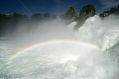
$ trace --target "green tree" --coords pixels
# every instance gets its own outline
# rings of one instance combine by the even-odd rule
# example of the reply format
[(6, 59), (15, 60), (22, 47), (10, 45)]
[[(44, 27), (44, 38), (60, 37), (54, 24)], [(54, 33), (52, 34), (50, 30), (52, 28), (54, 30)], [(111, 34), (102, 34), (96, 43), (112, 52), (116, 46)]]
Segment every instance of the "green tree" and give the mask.
[(115, 8), (112, 7), (110, 11), (112, 13), (116, 12), (115, 11)]
[(0, 12), (0, 17), (1, 19), (2, 15)]
[(75, 16), (75, 12), (73, 7), (71, 6), (67, 12), (66, 10), (65, 17), (65, 18), (70, 19), (74, 17)]
[(91, 16), (95, 15), (96, 10), (95, 9), (93, 5), (89, 4), (85, 6), (80, 10), (80, 15), (86, 14), (89, 15), (93, 15)]

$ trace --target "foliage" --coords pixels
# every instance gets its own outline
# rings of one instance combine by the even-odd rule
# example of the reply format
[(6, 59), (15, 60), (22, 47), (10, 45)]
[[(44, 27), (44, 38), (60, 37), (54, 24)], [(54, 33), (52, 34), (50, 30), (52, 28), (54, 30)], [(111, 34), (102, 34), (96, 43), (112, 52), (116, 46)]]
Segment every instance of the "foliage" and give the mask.
[[(33, 25), (39, 23), (43, 21), (54, 19), (56, 19), (57, 15), (56, 14), (44, 13), (36, 13), (34, 14), (30, 17), (28, 17), (25, 13), (24, 15), (16, 13), (10, 15), (10, 16), (5, 14), (1, 14), (0, 12), (0, 36), (2, 36), (4, 34), (10, 34), (16, 30), (18, 28), (22, 26), (25, 27), (22, 25), (26, 24), (26, 27), (33, 27)], [(72, 6), (63, 14), (58, 16), (61, 18), (64, 19), (72, 20), (76, 20), (78, 23), (76, 27), (77, 28), (83, 24), (88, 17), (95, 15), (96, 11), (93, 5), (89, 4), (86, 5), (80, 10), (79, 17), (76, 17), (75, 15), (75, 11), (73, 7)], [(113, 8), (113, 6), (109, 11), (105, 11), (99, 15), (102, 17), (105, 17), (104, 14), (105, 16), (105, 13), (109, 15), (112, 14), (119, 14), (119, 4), (117, 8)]]
[(83, 15), (85, 12), (87, 15), (92, 12), (92, 15), (95, 15), (95, 11), (96, 13), (94, 6), (90, 4), (89, 4), (85, 6), (81, 9), (80, 14), (81, 15)]
[(66, 19), (70, 19), (74, 17), (75, 16), (75, 12), (73, 7), (72, 6), (69, 8), (70, 9), (66, 11), (65, 16)]
[(24, 15), (16, 13), (10, 15), (6, 14), (1, 14), (0, 12), (0, 36), (8, 35), (11, 34), (19, 28), (22, 27), (26, 27), (30, 28), (30, 26), (33, 26), (31, 25), (36, 24), (42, 21), (46, 20), (55, 19), (56, 17), (56, 15), (54, 14), (50, 15), (49, 13), (42, 13), (44, 14), (38, 13), (34, 14), (30, 17), (28, 17), (25, 13)]
[(113, 8), (113, 6), (109, 11), (105, 11), (99, 15), (101, 16), (99, 17), (105, 17), (110, 15), (113, 14), (119, 15), (119, 4), (117, 8)]

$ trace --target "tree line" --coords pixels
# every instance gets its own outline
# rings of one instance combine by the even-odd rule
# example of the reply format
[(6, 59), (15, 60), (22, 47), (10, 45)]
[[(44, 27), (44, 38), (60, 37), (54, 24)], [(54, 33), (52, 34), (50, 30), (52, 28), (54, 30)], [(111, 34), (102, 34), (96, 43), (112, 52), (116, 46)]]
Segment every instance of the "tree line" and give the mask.
[(114, 8), (113, 6), (110, 10), (106, 11), (105, 11), (99, 15), (101, 16), (99, 17), (106, 17), (112, 14), (119, 15), (119, 4), (118, 6)]
[[(46, 21), (50, 20), (58, 18), (57, 17), (57, 16), (61, 18), (61, 19), (68, 20), (72, 20), (70, 21), (74, 20), (78, 22), (76, 29), (77, 28), (79, 27), (77, 26), (81, 26), (87, 18), (95, 15), (96, 14), (96, 10), (94, 6), (90, 4), (86, 4), (88, 5), (83, 6), (81, 10), (80, 11), (76, 13), (74, 8), (71, 5), (69, 8), (64, 14), (56, 15), (58, 14), (42, 13), (36, 13), (29, 17), (25, 14), (24, 15), (22, 14), (15, 13), (11, 15), (1, 14), (0, 12), (0, 36), (3, 36), (8, 34), (8, 35), (13, 33), (15, 30), (21, 27), (25, 27), (30, 28), (34, 26), (32, 25), (48, 20)], [(105, 17), (111, 14), (119, 14), (119, 4), (117, 8), (112, 8), (108, 11), (104, 11), (104, 12), (100, 14), (100, 17)]]
[(7, 35), (12, 33), (17, 29), (23, 26), (20, 25), (24, 25), (25, 27), (29, 27), (33, 25), (35, 23), (36, 24), (45, 20), (55, 19), (57, 16), (56, 14), (42, 13), (44, 14), (38, 13), (34, 14), (30, 17), (28, 17), (25, 13), (24, 15), (16, 13), (9, 15), (11, 14), (1, 14), (0, 12), (0, 36), (2, 36)]

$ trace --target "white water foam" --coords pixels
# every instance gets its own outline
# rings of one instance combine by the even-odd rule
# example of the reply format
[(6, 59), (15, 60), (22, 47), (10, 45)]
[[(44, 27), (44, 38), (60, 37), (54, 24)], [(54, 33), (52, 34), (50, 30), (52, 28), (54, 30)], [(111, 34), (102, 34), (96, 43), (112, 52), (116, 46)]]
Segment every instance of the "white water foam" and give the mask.
[[(3, 44), (2, 40), (1, 42), (0, 51), (2, 51), (3, 57), (6, 55), (9, 57), (9, 54), (13, 54), (15, 53), (15, 49), (20, 49), (19, 51), (23, 49), (28, 44), (29, 47), (29, 44), (37, 43), (38, 41), (42, 43), (43, 39), (45, 41), (51, 39), (49, 40), (64, 39), (73, 40), (74, 42), (74, 39), (89, 43), (92, 45), (96, 45), (99, 47), (97, 48), (90, 46), (85, 43), (82, 44), (73, 42), (74, 43), (66, 42), (67, 41), (61, 42), (46, 44), (42, 46), (39, 45), (32, 49), (26, 50), (20, 52), (25, 52), (23, 53), (18, 55), (14, 58), (10, 60), (5, 61), (4, 60), (0, 66), (0, 78), (9, 78), (30, 79), (118, 79), (119, 69), (118, 56), (113, 55), (115, 54), (114, 48), (118, 49), (118, 38), (119, 34), (117, 25), (118, 26), (119, 24), (118, 17), (112, 16), (106, 18), (102, 20), (100, 17), (96, 16), (87, 19), (83, 25), (77, 31), (73, 31), (73, 35), (71, 31), (67, 31), (66, 28), (60, 27), (61, 24), (61, 26), (65, 26), (58, 21), (49, 23), (43, 25), (41, 26), (46, 26), (39, 29), (41, 30), (37, 29), (38, 30), (32, 31), (30, 33), (23, 36), (26, 37), (19, 40), (17, 39), (16, 43), (14, 42), (7, 42)], [(74, 28), (77, 23), (75, 22), (74, 22), (67, 26), (68, 27), (70, 28), (70, 30)], [(11, 45), (14, 49), (9, 49)], [(59, 27), (53, 27), (57, 25)], [(3, 51), (5, 50), (11, 50), (9, 51)], [(47, 27), (47, 26), (51, 26), (52, 27)]]

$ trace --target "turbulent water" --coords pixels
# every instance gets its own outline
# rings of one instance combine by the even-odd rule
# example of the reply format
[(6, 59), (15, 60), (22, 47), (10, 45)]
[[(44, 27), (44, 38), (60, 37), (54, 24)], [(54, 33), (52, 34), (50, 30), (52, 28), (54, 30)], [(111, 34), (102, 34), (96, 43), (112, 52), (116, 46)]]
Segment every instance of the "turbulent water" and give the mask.
[(85, 22), (79, 29), (75, 30), (73, 30), (73, 29), (77, 23), (78, 22), (73, 22), (66, 27), (66, 24), (60, 20), (56, 20), (51, 22), (44, 23), (39, 25), (36, 29), (32, 29), (31, 31), (22, 33), (23, 34), (16, 34), (16, 37), (6, 40), (1, 38), (0, 43), (0, 78), (7, 79), (118, 79), (119, 77), (119, 56), (119, 24), (119, 17), (117, 16), (110, 16), (104, 19), (102, 19), (96, 15), (96, 16), (88, 18)]

